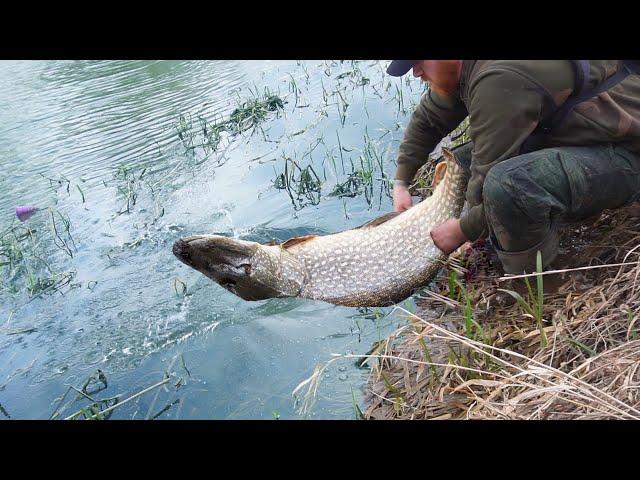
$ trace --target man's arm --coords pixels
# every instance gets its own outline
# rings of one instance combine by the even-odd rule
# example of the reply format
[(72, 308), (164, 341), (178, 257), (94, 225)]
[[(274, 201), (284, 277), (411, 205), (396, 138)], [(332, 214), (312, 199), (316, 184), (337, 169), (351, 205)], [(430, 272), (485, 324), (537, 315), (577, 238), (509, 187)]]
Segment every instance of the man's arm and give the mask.
[(471, 175), (467, 189), (466, 198), (470, 208), (465, 216), (460, 219), (460, 227), (467, 239), (472, 241), (486, 236), (488, 232), (484, 211), (482, 196), (484, 179), (492, 167), (501, 161), (518, 155), (523, 143), (535, 129), (543, 113), (546, 96), (544, 88), (529, 77), (512, 70), (496, 68), (488, 71), (475, 81), (469, 92), (470, 133), (474, 143), (471, 167)]
[(439, 96), (430, 90), (422, 98), (415, 110), (405, 131), (403, 141), (400, 145), (395, 178), (406, 185), (410, 184), (419, 168), (426, 163), (428, 156), (442, 139), (457, 127), (467, 116), (467, 111), (463, 103), (458, 99), (451, 99)]

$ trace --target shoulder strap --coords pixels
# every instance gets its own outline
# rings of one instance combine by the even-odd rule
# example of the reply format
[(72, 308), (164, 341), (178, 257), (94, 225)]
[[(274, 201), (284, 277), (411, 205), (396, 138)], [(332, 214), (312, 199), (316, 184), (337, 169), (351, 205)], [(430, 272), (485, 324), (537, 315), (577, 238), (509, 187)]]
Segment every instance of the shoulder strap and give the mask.
[(622, 65), (618, 72), (613, 75), (597, 86), (591, 89), (586, 89), (588, 83), (590, 67), (588, 60), (571, 60), (575, 75), (575, 84), (574, 91), (570, 97), (563, 104), (563, 105), (541, 122), (531, 135), (523, 144), (520, 153), (526, 153), (537, 149), (544, 137), (561, 124), (566, 117), (578, 104), (590, 99), (612, 88), (623, 80), (630, 74), (640, 74), (640, 62), (633, 60), (624, 60)]
[(590, 68), (590, 62), (587, 60), (570, 60), (571, 63), (574, 70), (575, 79), (575, 83), (574, 90), (571, 96), (576, 96), (582, 94), (586, 89), (589, 80)]
[(640, 60), (623, 60), (623, 61), (625, 65), (633, 74), (640, 75)]
[(629, 74), (633, 73), (626, 61), (623, 63), (619, 71), (594, 88), (583, 92), (575, 96), (570, 97), (553, 116), (550, 123), (551, 129), (555, 128), (560, 125), (566, 116), (573, 110), (575, 106), (600, 94), (612, 88), (626, 78)]
[(575, 105), (570, 103), (585, 94), (589, 79), (590, 67), (590, 62), (587, 60), (569, 60), (574, 70), (574, 88), (572, 93), (561, 107), (557, 108), (544, 118), (533, 133), (533, 135), (546, 135), (564, 118)]

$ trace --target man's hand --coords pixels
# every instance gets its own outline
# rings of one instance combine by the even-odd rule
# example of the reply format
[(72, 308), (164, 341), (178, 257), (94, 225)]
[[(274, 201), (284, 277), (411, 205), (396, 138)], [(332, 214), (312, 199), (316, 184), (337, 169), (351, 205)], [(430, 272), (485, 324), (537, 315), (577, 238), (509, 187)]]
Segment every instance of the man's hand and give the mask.
[(449, 254), (465, 243), (468, 240), (463, 232), (462, 232), (459, 219), (450, 219), (433, 229), (430, 234), (436, 246), (446, 254)]
[(407, 185), (406, 182), (396, 180), (394, 183), (393, 194), (394, 212), (402, 212), (409, 209), (413, 206), (412, 198)]

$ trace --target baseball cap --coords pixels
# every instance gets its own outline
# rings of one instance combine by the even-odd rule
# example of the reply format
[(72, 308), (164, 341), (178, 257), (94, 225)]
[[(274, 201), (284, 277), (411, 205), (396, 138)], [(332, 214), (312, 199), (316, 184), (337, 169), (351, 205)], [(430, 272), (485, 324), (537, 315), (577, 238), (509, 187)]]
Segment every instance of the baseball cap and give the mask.
[(412, 69), (414, 65), (419, 61), (417, 60), (393, 60), (390, 64), (387, 70), (387, 73), (392, 76), (398, 77), (402, 76)]

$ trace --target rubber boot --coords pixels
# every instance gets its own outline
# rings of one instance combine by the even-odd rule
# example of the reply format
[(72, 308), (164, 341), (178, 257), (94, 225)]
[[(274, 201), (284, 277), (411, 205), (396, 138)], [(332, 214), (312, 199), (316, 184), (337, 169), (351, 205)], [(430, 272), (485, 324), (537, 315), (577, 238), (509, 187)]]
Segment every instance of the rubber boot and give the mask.
[(543, 240), (536, 245), (527, 250), (515, 252), (508, 252), (500, 249), (497, 243), (494, 246), (498, 257), (504, 269), (505, 273), (513, 274), (532, 273), (537, 271), (536, 268), (537, 252), (540, 251), (542, 256), (542, 267), (543, 269), (554, 261), (558, 255), (559, 245), (559, 236), (557, 224), (555, 222), (549, 232)]

